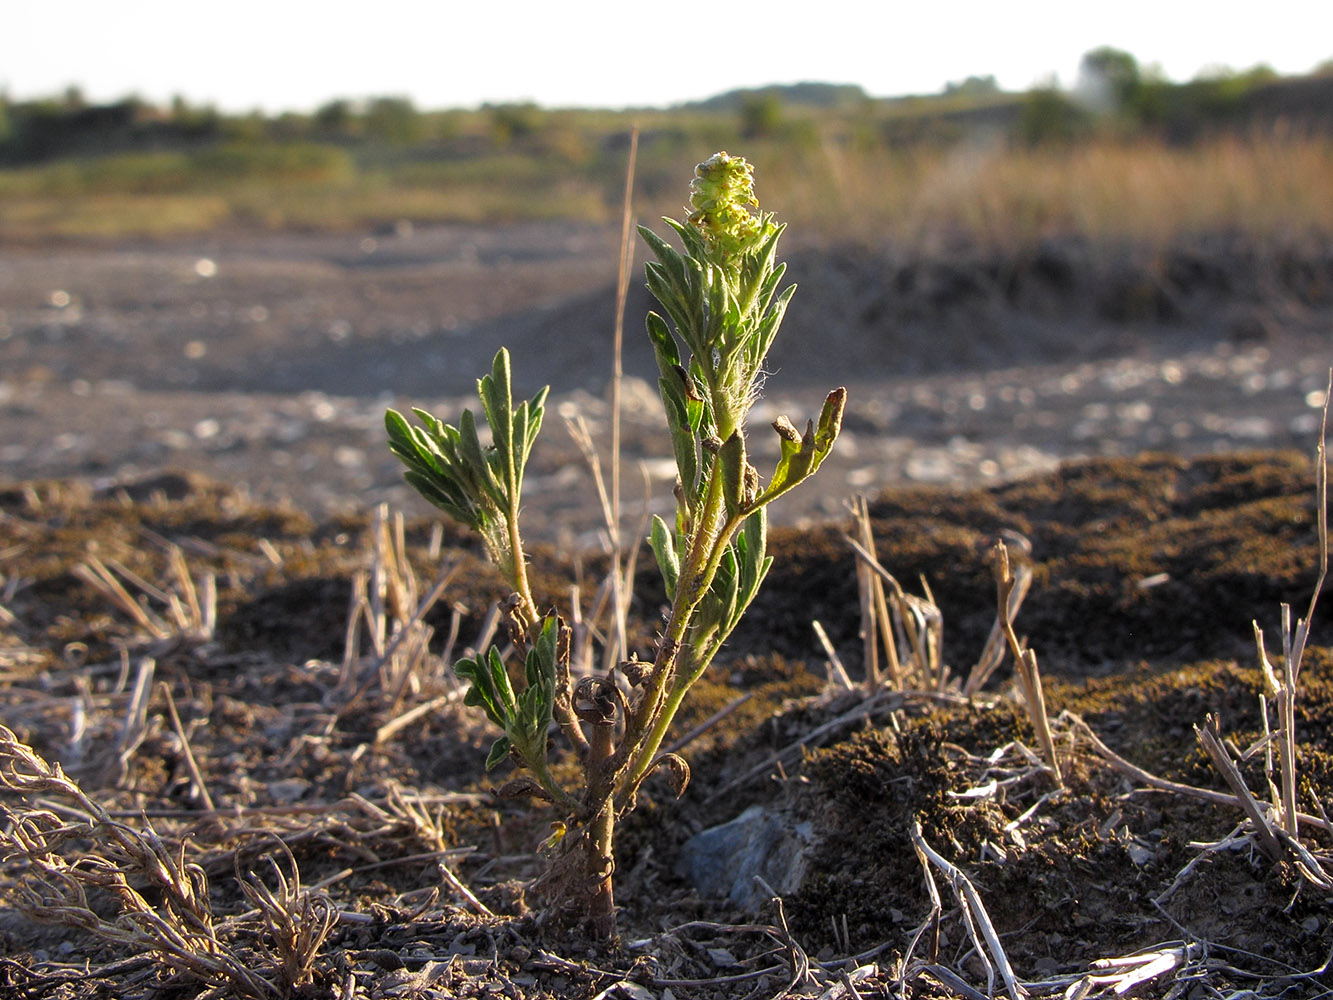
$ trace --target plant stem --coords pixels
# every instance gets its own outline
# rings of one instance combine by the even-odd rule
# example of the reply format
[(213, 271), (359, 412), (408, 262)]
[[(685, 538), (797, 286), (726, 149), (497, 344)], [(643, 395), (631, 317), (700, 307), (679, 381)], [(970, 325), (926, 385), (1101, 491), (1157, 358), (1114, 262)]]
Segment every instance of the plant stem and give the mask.
[(509, 512), (507, 523), (512, 562), (512, 582), (520, 601), (518, 610), (521, 624), (525, 629), (537, 621), (539, 617), (529, 587), (526, 570), (526, 566), (518, 524), (518, 510), (516, 502)]
[(588, 766), (590, 801), (597, 803), (597, 811), (589, 825), (584, 843), (586, 875), (590, 885), (589, 919), (595, 933), (601, 938), (608, 939), (616, 937), (616, 921), (613, 887), (614, 856), (613, 841), (616, 810), (610, 788), (614, 775), (611, 763), (614, 751), (614, 722), (609, 720), (593, 723), (590, 733)]
[[(663, 633), (645, 691), (626, 728), (626, 741), (620, 752), (622, 764), (638, 758), (638, 752), (661, 709), (663, 694), (674, 670), (684, 638), (697, 607), (711, 582), (711, 577), (705, 578), (706, 568), (710, 563), (718, 533), (716, 525), (722, 515), (724, 500), (722, 492), (720, 463), (715, 462), (687, 559), (678, 578), (672, 609)], [(635, 769), (641, 773), (645, 764), (637, 763)]]
[[(674, 677), (664, 702), (651, 720), (651, 729), (634, 750), (627, 777), (621, 785), (622, 792), (631, 792), (636, 788), (653, 761), (689, 688), (699, 679), (726, 636), (722, 634), (710, 643), (707, 655), (702, 656), (688, 675)], [(726, 522), (721, 531), (714, 536), (712, 549), (701, 574), (707, 580), (700, 592), (706, 591), (716, 573), (728, 541), (745, 518), (739, 514)]]
[(549, 795), (556, 804), (571, 812), (576, 811), (580, 805), (577, 799), (564, 790), (554, 779), (544, 758), (538, 758), (531, 761), (524, 759), (523, 763), (543, 790)]

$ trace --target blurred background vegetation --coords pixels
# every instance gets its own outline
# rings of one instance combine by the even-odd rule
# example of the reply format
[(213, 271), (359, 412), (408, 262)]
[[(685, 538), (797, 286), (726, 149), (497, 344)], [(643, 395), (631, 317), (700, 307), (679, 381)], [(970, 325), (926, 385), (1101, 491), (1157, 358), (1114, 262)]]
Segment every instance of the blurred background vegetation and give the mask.
[(906, 244), (955, 239), (1014, 248), (1056, 235), (1152, 243), (1229, 230), (1287, 238), (1333, 231), (1333, 64), (1304, 77), (1278, 77), (1269, 70), (1221, 71), (1180, 85), (1161, 79), (1125, 52), (1107, 47), (1087, 53), (1074, 90), (1040, 87), (1021, 94), (1001, 92), (991, 77), (971, 77), (930, 96), (873, 100), (857, 87), (813, 83), (734, 92), (670, 109), (587, 110), (549, 109), (527, 104), (429, 112), (400, 97), (330, 101), (310, 114), (229, 115), (178, 100), (159, 108), (133, 98), (92, 106), (74, 89), (52, 99), (19, 103), (0, 98), (0, 239), (30, 241), (186, 234), (220, 227), (344, 231), (441, 222), (485, 223), (557, 218), (612, 221), (619, 213), (630, 128), (641, 128), (636, 191), (640, 218), (679, 213), (689, 167), (716, 148), (740, 151), (758, 165), (761, 195), (811, 239), (892, 239)]

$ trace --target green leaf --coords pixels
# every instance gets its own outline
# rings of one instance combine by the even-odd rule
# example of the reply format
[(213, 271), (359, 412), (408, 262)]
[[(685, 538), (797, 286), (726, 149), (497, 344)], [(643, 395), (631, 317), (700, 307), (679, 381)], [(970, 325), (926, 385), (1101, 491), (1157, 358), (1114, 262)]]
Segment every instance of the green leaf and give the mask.
[(649, 540), (663, 579), (668, 600), (674, 601), (680, 573), (680, 564), (674, 534), (661, 517), (653, 515)]
[(485, 763), (485, 769), (488, 773), (510, 756), (511, 742), (507, 737), (502, 736), (493, 742)]
[(760, 507), (746, 519), (734, 543), (737, 557), (738, 599), (734, 617), (727, 623), (727, 633), (733, 628), (753, 600), (772, 563), (772, 557), (766, 556), (766, 541), (767, 517), (765, 508)]
[(465, 658), (458, 661), (453, 668), (456, 675), (472, 683), (464, 699), (466, 705), (483, 708), (488, 718), (499, 727), (508, 732), (517, 713), (515, 696), (499, 652), (492, 647), (487, 656), (481, 659)]
[(667, 324), (658, 313), (650, 311), (646, 318), (646, 326), (660, 372), (664, 374), (668, 371), (681, 365), (681, 360), (677, 344)]
[(525, 466), (533, 445), (542, 425), (544, 414), (544, 404), (549, 392), (549, 386), (541, 389), (533, 398), (528, 405), (527, 422), (524, 445), (520, 465)]
[(489, 425), (492, 431), (493, 446), (506, 459), (512, 456), (513, 404), (512, 399), (510, 358), (507, 349), (501, 348), (495, 356), (491, 374), (477, 380), (477, 390)]
[(774, 304), (764, 315), (753, 338), (751, 362), (755, 370), (762, 366), (783, 319), (788, 305), (798, 286), (794, 284), (785, 288)]
[(814, 473), (830, 451), (838, 435), (846, 399), (846, 389), (840, 388), (828, 393), (817, 424), (808, 421), (805, 433), (798, 436), (790, 422), (784, 416), (775, 421), (773, 427), (779, 433), (781, 453), (776, 469), (767, 487), (754, 502), (755, 507), (765, 505), (789, 490)]
[(470, 489), (479, 499), (483, 498), (499, 512), (504, 510), (507, 505), (505, 491), (502, 485), (496, 478), (478, 437), (474, 414), (465, 408), (460, 415), (458, 431), (458, 451), (460, 459), (460, 476), (465, 487)]

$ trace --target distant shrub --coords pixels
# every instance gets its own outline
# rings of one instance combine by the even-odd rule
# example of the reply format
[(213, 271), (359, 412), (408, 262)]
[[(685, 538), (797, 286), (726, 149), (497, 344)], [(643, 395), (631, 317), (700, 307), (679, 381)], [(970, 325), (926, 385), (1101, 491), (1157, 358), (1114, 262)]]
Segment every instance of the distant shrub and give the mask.
[(1088, 113), (1055, 87), (1048, 87), (1031, 90), (1024, 100), (1018, 128), (1020, 139), (1033, 146), (1053, 142), (1069, 142), (1086, 134), (1090, 131), (1091, 119)]
[(534, 103), (509, 104), (485, 106), (490, 118), (491, 138), (497, 146), (505, 146), (515, 140), (532, 135), (542, 127), (545, 121), (545, 113)]
[(410, 145), (422, 141), (426, 132), (425, 121), (409, 99), (400, 97), (380, 97), (371, 101), (363, 116), (365, 133), (373, 139), (398, 145)]
[(783, 104), (775, 92), (756, 92), (745, 96), (740, 109), (741, 135), (750, 139), (774, 135), (781, 127), (783, 120)]
[(197, 154), (191, 158), (191, 166), (202, 176), (230, 180), (256, 180), (302, 182), (329, 181), (353, 176), (353, 162), (348, 154), (334, 147), (310, 143), (266, 144), (232, 143)]

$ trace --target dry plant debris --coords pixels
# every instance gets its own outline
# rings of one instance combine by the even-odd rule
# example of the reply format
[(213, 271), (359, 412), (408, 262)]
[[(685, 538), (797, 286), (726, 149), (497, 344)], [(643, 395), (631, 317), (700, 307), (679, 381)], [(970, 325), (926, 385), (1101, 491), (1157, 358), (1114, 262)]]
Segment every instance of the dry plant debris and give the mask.
[[(296, 513), (259, 509), (204, 483), (172, 501), (128, 503), (51, 482), (0, 493), (4, 649), (3, 720), (5, 851), (0, 896), (0, 994), (22, 997), (164, 996), (455, 997), (863, 997), (1320, 995), (1328, 990), (1330, 824), (1324, 813), (1333, 770), (1333, 653), (1326, 610), (1308, 602), (1325, 545), (1308, 463), (1293, 455), (1099, 462), (985, 492), (894, 492), (866, 503), (872, 550), (859, 526), (846, 531), (899, 579), (924, 579), (945, 626), (932, 658), (919, 659), (895, 620), (902, 657), (945, 685), (868, 687), (860, 606), (855, 556), (837, 528), (773, 532), (779, 567), (729, 657), (678, 721), (672, 749), (692, 756), (698, 790), (668, 812), (669, 789), (650, 783), (622, 835), (621, 950), (575, 941), (532, 919), (523, 902), (532, 849), (551, 829), (489, 796), (476, 751), (489, 739), (461, 714), (446, 651), (487, 642), (504, 589), (467, 537), (378, 515), (315, 526)], [(685, 839), (755, 803), (815, 819), (820, 835), (805, 883), (756, 915), (741, 914), (683, 882), (674, 866)], [(960, 691), (998, 618), (991, 545), (1007, 529), (1031, 539), (1031, 587), (1012, 628), (1044, 656), (1042, 683), (1063, 784), (1058, 786), (1008, 669), (999, 663), (978, 697)], [(1250, 618), (1298, 601), (1308, 609), (1278, 653), (1256, 658)], [(807, 622), (818, 616), (856, 689), (831, 693)], [(537, 599), (566, 594), (557, 554), (534, 552)], [(1194, 735), (1211, 731), (1253, 801), (1225, 782)], [(144, 615), (79, 575), (95, 556)], [(651, 641), (652, 599), (625, 622), (631, 650)], [(434, 630), (400, 666), (389, 665), (396, 636)], [(596, 608), (601, 578), (585, 573), (579, 603)], [(425, 604), (440, 565), (459, 566), (428, 609)], [(934, 875), (947, 881), (932, 901), (914, 825)], [(1273, 691), (1292, 673), (1295, 698)], [(15, 919), (37, 905), (42, 922)]]

